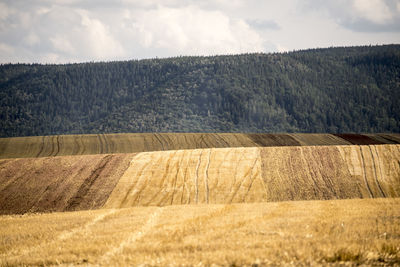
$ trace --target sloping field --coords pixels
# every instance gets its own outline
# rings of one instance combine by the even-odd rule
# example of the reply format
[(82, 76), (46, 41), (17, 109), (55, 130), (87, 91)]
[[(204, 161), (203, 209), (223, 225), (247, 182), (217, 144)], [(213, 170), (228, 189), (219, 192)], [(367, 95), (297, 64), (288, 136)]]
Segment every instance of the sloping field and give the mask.
[(96, 155), (37, 158), (0, 160), (0, 214), (9, 213), (42, 212), (40, 211), (59, 211), (88, 209), (92, 209), (102, 207), (121, 176), (129, 165), (129, 163), (133, 155), (117, 154), (111, 155)]
[(15, 158), (38, 157), (73, 155), (101, 154), (120, 153), (131, 153), (151, 151), (158, 151), (188, 149), (211, 148), (238, 147), (293, 146), (338, 145), (348, 145), (352, 144), (357, 145), (380, 144), (400, 144), (400, 134), (380, 134), (358, 135), (352, 134), (342, 135), (320, 134), (264, 134), (220, 133), (136, 133), (134, 134), (110, 134), (88, 135), (67, 135), (30, 137), (0, 138), (0, 158)]
[(104, 207), (111, 208), (154, 205), (162, 206), (176, 204), (205, 203), (233, 203), (296, 200), (329, 199), (383, 197), (400, 197), (400, 145), (372, 145), (370, 146), (330, 146), (296, 147), (234, 148), (189, 150), (139, 153), (133, 158), (129, 167), (119, 181), (106, 203)]
[(169, 205), (209, 203), (217, 204), (272, 201), (391, 197), (400, 197), (400, 145), (349, 146), (312, 146), (233, 148), (215, 148), (153, 152), (145, 152), (134, 154), (117, 154), (9, 159), (0, 160), (0, 214), (9, 214), (42, 211), (58, 211), (100, 208), (118, 208), (138, 206), (165, 206)]
[(395, 266), (400, 264), (400, 199), (381, 199), (312, 201), (215, 205), (188, 205), (157, 207), (138, 207), (123, 209), (107, 209), (61, 213), (0, 216), (0, 265), (5, 266), (21, 265), (82, 265), (122, 266), (143, 264), (153, 266), (195, 266), (215, 264), (229, 266), (262, 266), (266, 265), (315, 266), (332, 264), (336, 266), (364, 265), (379, 266)]

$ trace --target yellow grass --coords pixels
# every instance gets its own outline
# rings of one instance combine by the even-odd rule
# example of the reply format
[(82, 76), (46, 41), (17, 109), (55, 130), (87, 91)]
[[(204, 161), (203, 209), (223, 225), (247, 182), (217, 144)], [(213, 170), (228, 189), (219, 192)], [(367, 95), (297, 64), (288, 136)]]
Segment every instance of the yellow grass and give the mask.
[(400, 199), (382, 199), (311, 201), (216, 205), (188, 205), (157, 207), (142, 207), (44, 214), (36, 214), (0, 216), (0, 262), (2, 266), (19, 265), (83, 264), (108, 265), (148, 264), (153, 265), (232, 265), (273, 264), (312, 265), (333, 263), (370, 264), (400, 264)]

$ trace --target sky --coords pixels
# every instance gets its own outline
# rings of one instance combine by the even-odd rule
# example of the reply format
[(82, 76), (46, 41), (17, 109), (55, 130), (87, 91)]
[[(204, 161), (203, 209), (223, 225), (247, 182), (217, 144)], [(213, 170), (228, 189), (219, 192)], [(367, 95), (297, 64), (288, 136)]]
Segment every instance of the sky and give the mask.
[(29, 0), (0, 0), (0, 63), (66, 63), (96, 61), (107, 61), (171, 57), (193, 55), (197, 56), (262, 52), (268, 53), (338, 46), (374, 45), (400, 43), (400, 0), (162, 0)]

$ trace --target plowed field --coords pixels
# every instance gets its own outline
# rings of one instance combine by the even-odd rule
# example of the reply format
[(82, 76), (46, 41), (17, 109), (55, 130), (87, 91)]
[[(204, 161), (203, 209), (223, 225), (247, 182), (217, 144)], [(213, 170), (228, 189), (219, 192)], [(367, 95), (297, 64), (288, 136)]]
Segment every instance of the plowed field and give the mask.
[(0, 158), (15, 158), (38, 157), (97, 154), (124, 153), (131, 153), (151, 151), (159, 151), (189, 149), (236, 147), (304, 146), (327, 145), (352, 145), (387, 144), (400, 144), (400, 134), (339, 135), (323, 134), (264, 134), (220, 133), (138, 133), (134, 134), (110, 134), (88, 135), (69, 135), (32, 137), (0, 138)]

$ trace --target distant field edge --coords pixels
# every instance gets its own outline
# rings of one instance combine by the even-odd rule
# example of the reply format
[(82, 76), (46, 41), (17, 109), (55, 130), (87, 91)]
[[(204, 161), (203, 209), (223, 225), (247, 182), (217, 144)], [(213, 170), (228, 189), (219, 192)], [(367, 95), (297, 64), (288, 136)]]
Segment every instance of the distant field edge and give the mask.
[(261, 147), (284, 146), (309, 146), (332, 145), (366, 145), (389, 144), (400, 144), (400, 134), (396, 133), (362, 134), (322, 134), (300, 133), (280, 133), (276, 134), (266, 133), (116, 133), (112, 134), (59, 135), (45, 136), (0, 138), (0, 158), (27, 158), (75, 155), (129, 153), (191, 149), (237, 147)]

